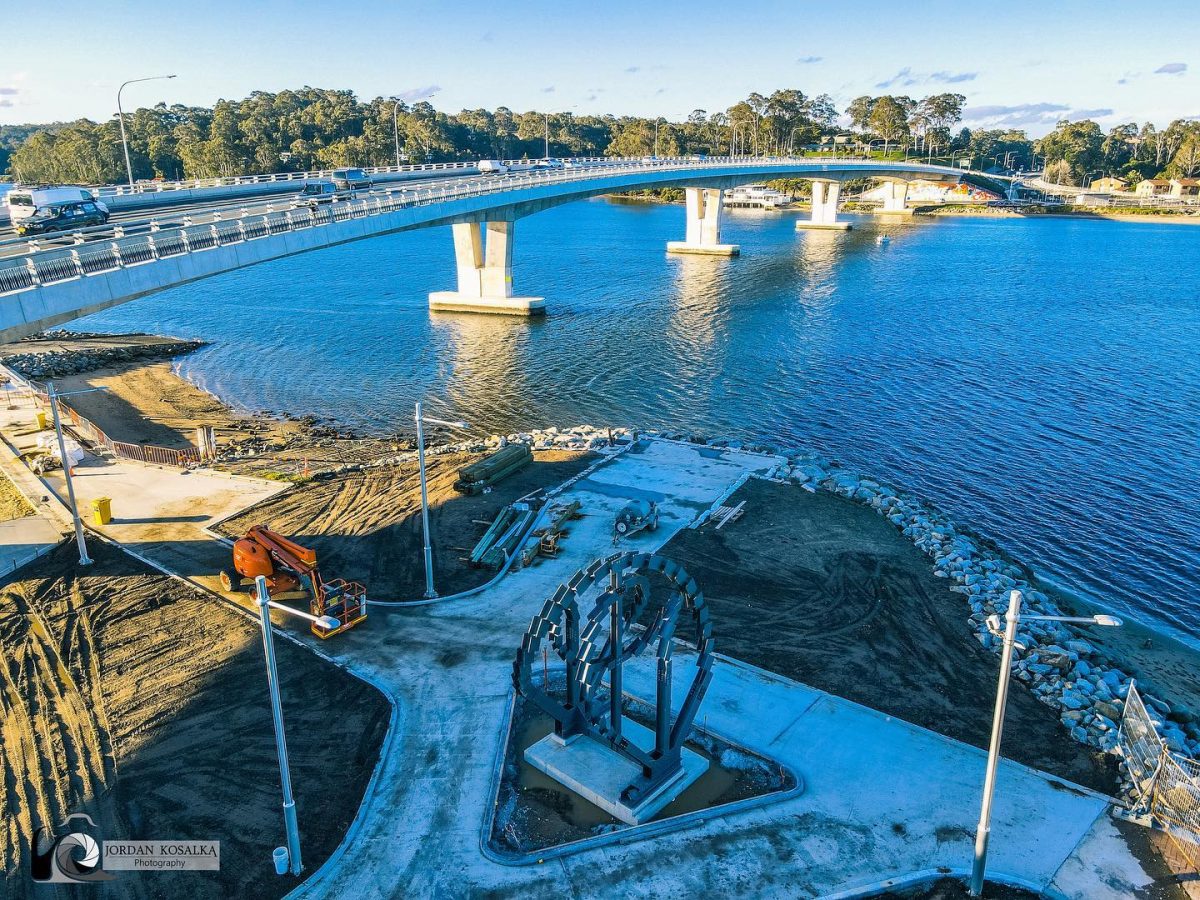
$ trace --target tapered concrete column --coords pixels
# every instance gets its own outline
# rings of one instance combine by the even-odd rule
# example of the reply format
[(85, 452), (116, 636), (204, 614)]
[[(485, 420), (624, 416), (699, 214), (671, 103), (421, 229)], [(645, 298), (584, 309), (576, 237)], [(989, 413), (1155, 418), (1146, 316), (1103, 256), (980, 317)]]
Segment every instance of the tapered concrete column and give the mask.
[(686, 240), (667, 242), (667, 252), (733, 256), (739, 254), (740, 246), (720, 243), (720, 227), (722, 212), (722, 189), (686, 188)]
[(512, 270), (513, 221), (496, 221), (485, 223), (462, 223), (452, 225), (457, 275), (457, 290), (429, 293), (429, 305), (432, 310), (479, 312), (522, 315), (539, 315), (545, 312), (545, 299), (540, 297), (518, 297), (513, 295)]
[(908, 187), (907, 181), (890, 181), (883, 184), (884, 198), (883, 205), (876, 210), (876, 212), (894, 214), (905, 214), (909, 211), (906, 206)]
[(851, 230), (850, 223), (837, 220), (837, 211), (840, 192), (840, 181), (819, 181), (813, 180), (812, 185), (811, 221), (798, 220), (796, 225), (797, 229)]

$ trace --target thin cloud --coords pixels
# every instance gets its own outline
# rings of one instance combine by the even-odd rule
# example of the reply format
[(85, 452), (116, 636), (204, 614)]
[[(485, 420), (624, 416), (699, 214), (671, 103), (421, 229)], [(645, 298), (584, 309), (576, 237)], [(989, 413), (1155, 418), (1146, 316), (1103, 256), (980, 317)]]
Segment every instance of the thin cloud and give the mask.
[(1177, 62), (1173, 63), (1168, 63), (1161, 66), (1155, 70), (1155, 74), (1160, 74), (1177, 75), (1185, 73), (1189, 67), (1186, 63)]
[(0, 107), (5, 108), (10, 108), (14, 107), (14, 102), (10, 99), (6, 98), (4, 99), (0, 99)]
[(931, 83), (953, 84), (971, 81), (977, 77), (978, 72), (961, 72), (955, 73), (942, 70), (930, 73), (915, 72), (911, 67), (904, 67), (891, 77), (875, 84), (875, 88), (886, 89), (898, 86), (903, 87), (908, 87)]
[(429, 99), (442, 90), (439, 85), (429, 85), (424, 87), (414, 88), (399, 92), (396, 96), (401, 100), (409, 103)]
[(639, 72), (641, 68), (640, 66), (630, 66), (625, 69), (625, 73), (631, 74)]
[(928, 80), (939, 83), (950, 84), (960, 83), (974, 81), (979, 73), (973, 72), (952, 73), (944, 71), (939, 71), (930, 74)]
[(797, 59), (796, 62), (801, 65), (814, 64), (823, 61), (823, 57), (819, 56), (805, 56)]
[(542, 93), (554, 93), (556, 89), (555, 86), (551, 85), (543, 88), (541, 90)]
[(0, 86), (0, 96), (14, 96), (19, 93), (19, 89), (11, 86)]
[(1046, 102), (1014, 105), (986, 105), (967, 107), (963, 113), (963, 121), (975, 126), (1024, 128), (1047, 125), (1052, 126), (1062, 119), (1104, 118), (1113, 114), (1113, 110), (1108, 108), (1074, 108), (1066, 104)]

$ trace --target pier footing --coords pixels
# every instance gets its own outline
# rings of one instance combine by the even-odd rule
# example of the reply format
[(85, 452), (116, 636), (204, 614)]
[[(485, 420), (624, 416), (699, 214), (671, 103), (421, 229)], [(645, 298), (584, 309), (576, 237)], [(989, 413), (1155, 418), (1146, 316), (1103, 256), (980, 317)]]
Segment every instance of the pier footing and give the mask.
[(796, 230), (824, 230), (847, 231), (852, 230), (852, 224), (848, 222), (820, 223), (801, 220), (803, 221), (797, 221), (795, 226)]
[(527, 297), (509, 296), (485, 297), (452, 291), (443, 291), (429, 293), (429, 308), (434, 311), (472, 312), (477, 313), (526, 316), (537, 316), (544, 315), (546, 302), (544, 297)]
[(740, 246), (732, 244), (697, 244), (686, 241), (669, 241), (666, 248), (668, 253), (725, 256), (730, 257), (740, 255)]

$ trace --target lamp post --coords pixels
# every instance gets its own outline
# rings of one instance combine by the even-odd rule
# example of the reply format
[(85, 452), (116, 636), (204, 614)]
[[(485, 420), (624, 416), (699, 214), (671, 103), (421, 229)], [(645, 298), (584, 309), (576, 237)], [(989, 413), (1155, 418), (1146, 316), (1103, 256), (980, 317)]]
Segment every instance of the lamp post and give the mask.
[[(1117, 627), (1122, 624), (1120, 619), (1105, 614), (1086, 617), (1071, 617), (1034, 615), (1020, 616), (1022, 597), (1021, 591), (1010, 591), (1003, 641), (997, 696), (994, 712), (979, 824), (977, 830), (973, 865), (969, 889), (970, 897), (980, 897), (983, 888), (990, 829), (992, 806), (1004, 721), (1011, 664), (1017, 626), (1021, 621), (1049, 621)], [(989, 630), (996, 635), (1000, 634), (1000, 617), (992, 614), (987, 621)]]
[(126, 134), (123, 111), (121, 103), (121, 94), (124, 88), (130, 84), (153, 80), (177, 78), (175, 74), (152, 76), (134, 79), (125, 82), (119, 87), (117, 97), (119, 122), (128, 182), (131, 189), (134, 184)]
[(423, 416), (423, 401), (416, 401), (415, 418), (417, 432), (418, 454), (421, 495), (422, 522), (424, 541), (424, 562), (426, 574), (426, 590), (424, 596), (427, 600), (438, 597), (434, 585), (429, 523), (423, 425), (427, 422), (464, 430), (470, 427), (468, 423), (460, 421), (449, 421)]
[(549, 141), (550, 131), (549, 127), (550, 119), (550, 113), (544, 113), (545, 139), (544, 159), (549, 159)]
[(393, 119), (394, 133), (395, 155), (395, 164), (398, 169), (401, 164), (401, 160), (398, 127), (398, 110), (401, 100), (396, 97), (392, 97), (393, 103)]
[(340, 623), (331, 616), (314, 616), (270, 600), (265, 576), (260, 575), (255, 578), (256, 597), (262, 633), (264, 653), (282, 788), (282, 802), (287, 844), (286, 848), (277, 848), (275, 852), (277, 874), (288, 872), (296, 876), (302, 872), (302, 866), (297, 817), (292, 789), (282, 713), (277, 671), (269, 609), (274, 608), (310, 621), (326, 629), (339, 627)]
[(65, 396), (70, 396), (108, 390), (104, 387), (61, 393), (56, 391), (54, 384), (49, 382), (47, 388), (61, 461), (63, 466), (68, 497), (79, 553), (79, 562), (81, 566), (90, 566), (93, 561), (88, 555), (85, 541), (84, 532), (75, 497), (70, 461), (67, 457), (58, 404), (58, 398)]

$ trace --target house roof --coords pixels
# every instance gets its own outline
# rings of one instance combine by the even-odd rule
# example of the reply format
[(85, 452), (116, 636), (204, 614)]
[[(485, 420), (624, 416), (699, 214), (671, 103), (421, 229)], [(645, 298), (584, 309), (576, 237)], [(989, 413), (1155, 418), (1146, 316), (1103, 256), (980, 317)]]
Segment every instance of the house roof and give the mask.
[(1177, 184), (1188, 187), (1200, 186), (1200, 180), (1191, 178), (1178, 178), (1170, 180), (1172, 184)]

